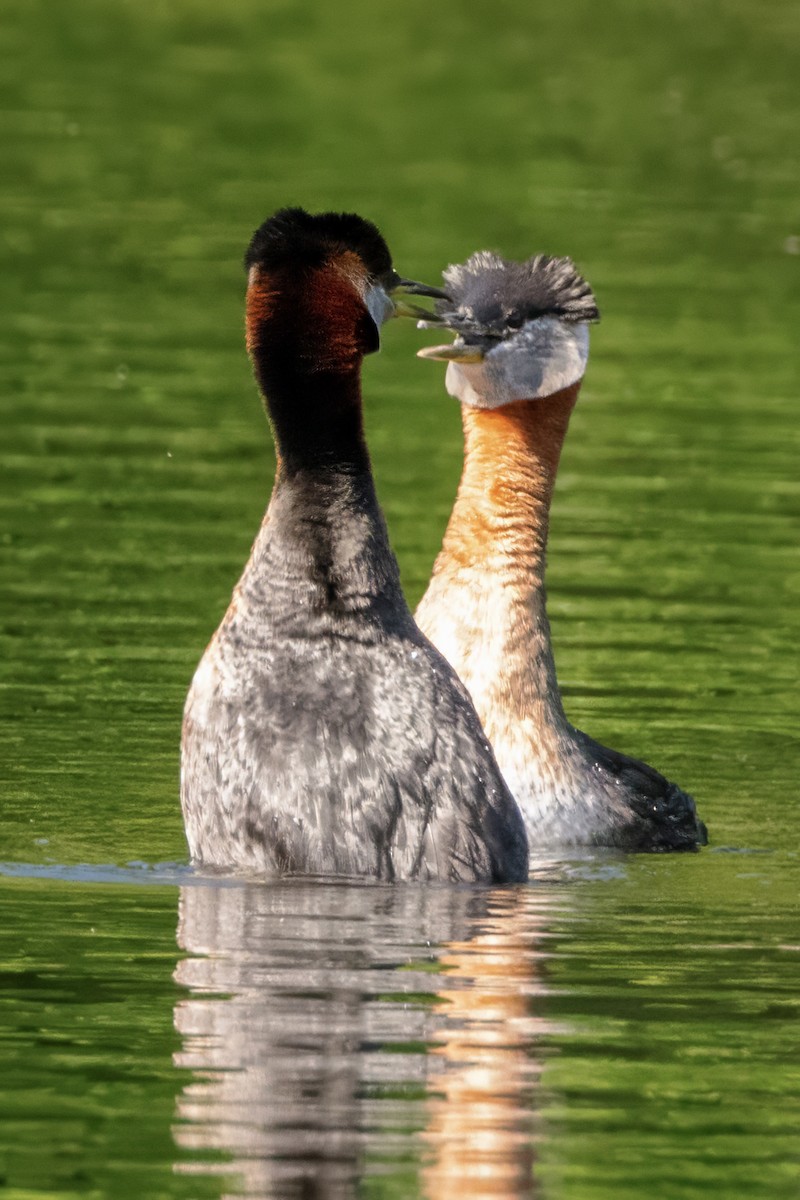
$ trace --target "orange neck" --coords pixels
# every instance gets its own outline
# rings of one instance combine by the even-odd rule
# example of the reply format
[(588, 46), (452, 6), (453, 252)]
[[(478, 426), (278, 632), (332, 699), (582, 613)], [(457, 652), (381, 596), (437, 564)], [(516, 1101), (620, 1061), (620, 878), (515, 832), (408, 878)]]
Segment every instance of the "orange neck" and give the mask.
[(550, 508), (562, 447), (580, 386), (579, 382), (545, 399), (516, 401), (493, 410), (462, 406), (465, 441), (465, 462), (457, 496), (436, 570), (447, 562), (448, 567), (475, 565), (485, 570), (490, 561), (535, 589), (543, 584)]
[(568, 735), (551, 646), (544, 581), (550, 506), (562, 447), (580, 382), (548, 398), (513, 402), (493, 410), (464, 407), (465, 461), (456, 501), (430, 583), (416, 614), (420, 627), (452, 664), (471, 694), (490, 740), (511, 731), (523, 720), (531, 723), (542, 746)]

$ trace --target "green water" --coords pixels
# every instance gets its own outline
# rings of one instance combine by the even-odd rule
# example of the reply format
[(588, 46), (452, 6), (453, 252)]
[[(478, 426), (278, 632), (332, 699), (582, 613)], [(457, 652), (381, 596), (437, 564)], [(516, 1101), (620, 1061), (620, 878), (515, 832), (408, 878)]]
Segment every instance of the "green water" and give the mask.
[[(792, 1197), (800, 1192), (797, 657), (800, 566), (797, 549), (800, 278), (799, 10), (787, 0), (612, 1), (452, 6), (255, 2), (6, 1), (0, 14), (0, 403), (0, 558), (0, 1195), (19, 1200), (53, 1196), (448, 1196), (447, 1147), (496, 1120), (501, 1158), (518, 1172), (504, 1194), (560, 1200), (649, 1197)], [(284, 202), (359, 210), (381, 224), (403, 274), (428, 280), (478, 247), (572, 254), (592, 283), (604, 314), (562, 462), (553, 518), (548, 587), (558, 666), (570, 716), (595, 736), (654, 763), (696, 795), (712, 846), (689, 859), (585, 859), (543, 867), (525, 893), (423, 894), (359, 888), (226, 887), (185, 874), (185, 849), (176, 793), (180, 711), (192, 669), (228, 600), (268, 497), (274, 456), (242, 347), (243, 251), (252, 228)], [(422, 594), (461, 467), (459, 420), (438, 367), (412, 357), (425, 335), (396, 322), (365, 369), (368, 427), (378, 484), (411, 603)], [(486, 1032), (508, 1053), (488, 1066), (472, 1110), (458, 1081)]]

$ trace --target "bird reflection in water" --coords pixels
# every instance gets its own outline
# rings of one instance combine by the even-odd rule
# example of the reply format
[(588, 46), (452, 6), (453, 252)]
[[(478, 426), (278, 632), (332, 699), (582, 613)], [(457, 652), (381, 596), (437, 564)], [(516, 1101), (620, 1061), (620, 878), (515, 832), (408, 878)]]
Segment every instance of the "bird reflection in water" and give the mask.
[(178, 964), (174, 978), (190, 993), (176, 1004), (175, 1023), (183, 1042), (174, 1062), (193, 1073), (178, 1099), (174, 1137), (181, 1151), (180, 1172), (224, 1175), (224, 1197), (346, 1199), (361, 1191), (363, 1178), (383, 1174), (406, 1180), (410, 1171), (420, 1171), (409, 1190), (439, 1200), (452, 1196), (521, 1198), (535, 1195), (533, 1117), (537, 1064), (532, 1050), (544, 1024), (534, 1015), (541, 986), (541, 936), (549, 914), (562, 903), (560, 888), (398, 888), (285, 880), (275, 885), (199, 883), (181, 889), (178, 942), (187, 955)]
[(466, 1197), (516, 1200), (535, 1196), (533, 1094), (541, 1066), (535, 1055), (536, 1044), (547, 1026), (536, 1014), (536, 997), (544, 991), (541, 979), (542, 897), (518, 890), (495, 894), (495, 902), (468, 939), (443, 946), (439, 961), (446, 975), (437, 996), (448, 1003), (433, 1037), (428, 1078), (428, 1124), (423, 1136), (431, 1151), (424, 1171), (425, 1193), (435, 1200)]

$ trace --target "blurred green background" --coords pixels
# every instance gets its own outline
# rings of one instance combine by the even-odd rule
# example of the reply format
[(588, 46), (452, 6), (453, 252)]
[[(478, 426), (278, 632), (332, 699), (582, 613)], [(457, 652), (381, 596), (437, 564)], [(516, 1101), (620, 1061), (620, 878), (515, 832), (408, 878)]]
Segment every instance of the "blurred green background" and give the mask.
[[(5, 0), (0, 11), (0, 746), (0, 859), (45, 872), (80, 863), (186, 861), (177, 790), (180, 713), (191, 673), (226, 606), (267, 502), (275, 459), (244, 351), (242, 254), (254, 227), (284, 203), (359, 211), (382, 227), (402, 273), (435, 282), (443, 266), (483, 247), (521, 258), (538, 251), (572, 255), (595, 289), (603, 315), (565, 452), (554, 507), (548, 580), (557, 663), (570, 717), (595, 736), (652, 762), (696, 795), (713, 847), (694, 859), (631, 862), (565, 894), (584, 925), (562, 927), (551, 1019), (569, 1023), (547, 1077), (562, 1097), (554, 1109), (548, 1194), (595, 1197), (795, 1195), (797, 1082), (786, 1054), (796, 1014), (798, 600), (798, 327), (800, 323), (800, 8), (788, 0), (587, 0), (380, 4), (255, 0)], [(2, 892), (9, 1035), (7, 1133), (0, 1141), (0, 1182), (16, 1200), (54, 1194), (198, 1196), (214, 1189), (172, 1174), (169, 1126), (184, 1076), (171, 1069), (175, 891), (5, 880)], [(462, 460), (459, 411), (443, 389), (443, 367), (413, 358), (429, 336), (396, 321), (365, 368), (367, 420), (378, 485), (411, 604), (422, 594), (449, 512)], [(726, 847), (766, 852), (756, 858), (718, 853)]]
[[(2, 706), (5, 771), (2, 833), (6, 858), (38, 861), (42, 837), (57, 860), (183, 857), (176, 787), (180, 708), (193, 667), (224, 608), (268, 498), (273, 453), (242, 345), (243, 251), (253, 227), (280, 204), (359, 210), (382, 226), (401, 272), (435, 281), (442, 266), (484, 246), (518, 257), (539, 251), (573, 255), (595, 288), (603, 313), (584, 394), (568, 440), (555, 506), (549, 581), (559, 669), (573, 719), (660, 765), (698, 793), (717, 839), (769, 840), (797, 764), (790, 650), (797, 637), (797, 341), (800, 259), (797, 55), (800, 14), (794, 3), (701, 0), (469, 4), (342, 4), (190, 0), (149, 3), (7, 0), (2, 10), (0, 332), (3, 444)], [(441, 368), (413, 360), (423, 335), (398, 323), (386, 331), (384, 353), (365, 367), (369, 431), (380, 491), (412, 604), (422, 592), (450, 506), (461, 460), (458, 412), (443, 390)], [(753, 825), (738, 804), (766, 786), (774, 794)]]

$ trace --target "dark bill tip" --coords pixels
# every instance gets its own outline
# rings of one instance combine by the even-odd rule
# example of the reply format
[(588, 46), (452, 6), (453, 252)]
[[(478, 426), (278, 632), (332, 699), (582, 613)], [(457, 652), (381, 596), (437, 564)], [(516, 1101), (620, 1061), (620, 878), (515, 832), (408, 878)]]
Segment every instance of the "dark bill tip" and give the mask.
[(399, 278), (394, 286), (398, 289), (400, 289), (411, 295), (418, 295), (438, 299), (449, 299), (448, 294), (440, 288), (429, 285), (416, 281)]

